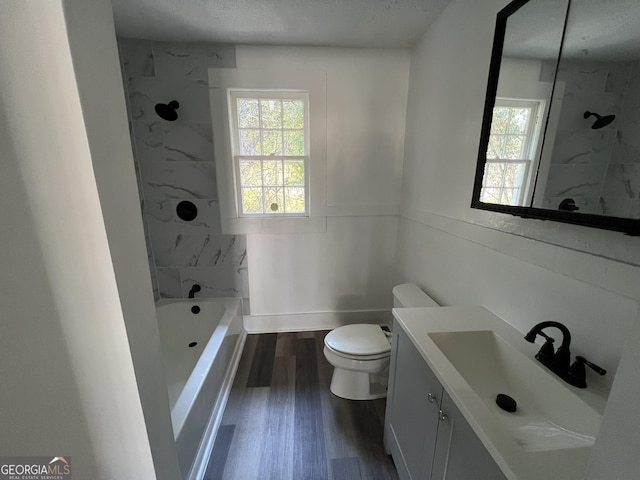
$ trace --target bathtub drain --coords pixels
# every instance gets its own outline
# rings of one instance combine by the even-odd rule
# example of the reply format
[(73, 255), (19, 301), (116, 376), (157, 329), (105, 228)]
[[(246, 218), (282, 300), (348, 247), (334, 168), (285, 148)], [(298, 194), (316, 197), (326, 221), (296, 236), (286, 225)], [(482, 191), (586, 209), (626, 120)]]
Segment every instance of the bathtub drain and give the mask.
[(187, 345), (191, 348), (196, 346), (197, 344), (197, 342), (192, 342)]

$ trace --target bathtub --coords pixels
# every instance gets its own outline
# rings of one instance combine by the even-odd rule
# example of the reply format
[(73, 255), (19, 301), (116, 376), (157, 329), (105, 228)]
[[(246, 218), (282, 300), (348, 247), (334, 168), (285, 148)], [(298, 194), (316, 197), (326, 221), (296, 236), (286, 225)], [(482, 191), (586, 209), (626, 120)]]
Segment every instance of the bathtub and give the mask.
[(220, 421), (246, 336), (243, 328), (241, 298), (221, 298), (217, 299), (168, 299), (157, 301), (156, 308), (163, 360), (171, 409), (171, 416), (181, 472), (184, 479), (195, 480), (202, 478)]

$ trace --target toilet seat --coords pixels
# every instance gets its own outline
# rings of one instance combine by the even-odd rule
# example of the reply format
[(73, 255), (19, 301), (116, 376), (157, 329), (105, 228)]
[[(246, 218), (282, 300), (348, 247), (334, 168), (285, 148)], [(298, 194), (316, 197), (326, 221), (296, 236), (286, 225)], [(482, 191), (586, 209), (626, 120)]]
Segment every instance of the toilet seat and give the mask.
[(356, 324), (339, 327), (333, 330), (325, 336), (324, 342), (326, 347), (337, 354), (348, 358), (355, 357), (362, 360), (369, 359), (377, 359), (390, 355), (391, 347), (389, 340), (379, 325), (367, 324)]
[(350, 360), (366, 361), (371, 360), (377, 360), (385, 358), (390, 357), (390, 351), (385, 353), (370, 355), (361, 355), (347, 354), (343, 352), (337, 351), (325, 344), (325, 348), (334, 355)]

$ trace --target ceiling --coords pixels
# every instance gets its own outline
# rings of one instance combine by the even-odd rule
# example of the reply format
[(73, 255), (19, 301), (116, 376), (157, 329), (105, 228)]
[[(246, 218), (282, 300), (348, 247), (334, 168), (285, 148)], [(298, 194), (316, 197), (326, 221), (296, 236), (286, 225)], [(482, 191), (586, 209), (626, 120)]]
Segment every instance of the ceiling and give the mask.
[[(572, 0), (567, 23), (566, 37), (562, 52), (563, 59), (601, 61), (634, 61), (640, 59), (640, 0)], [(504, 52), (507, 56), (526, 58), (557, 59), (567, 7), (567, 0), (532, 0), (510, 17), (507, 22)]]
[(382, 48), (407, 48), (412, 46), (451, 0), (112, 0), (117, 34), (124, 37), (169, 41), (220, 43), (353, 47)]

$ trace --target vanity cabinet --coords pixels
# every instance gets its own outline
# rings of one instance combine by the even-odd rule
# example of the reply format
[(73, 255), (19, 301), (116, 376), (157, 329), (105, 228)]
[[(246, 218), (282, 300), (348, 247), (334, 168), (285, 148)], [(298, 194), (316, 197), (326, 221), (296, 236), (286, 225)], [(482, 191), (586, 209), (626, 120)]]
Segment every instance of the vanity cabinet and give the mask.
[(394, 326), (387, 406), (385, 420), (385, 444), (393, 458), (401, 480), (501, 480), (506, 478), (453, 402), (403, 329), (396, 322)]
[(438, 426), (436, 446), (433, 461), (431, 476), (421, 477), (436, 480), (446, 479), (467, 480), (500, 480), (507, 479), (447, 393), (444, 390), (440, 409), (445, 417), (441, 416)]

